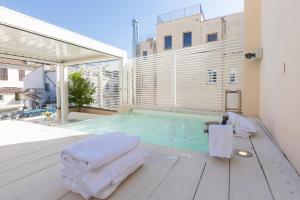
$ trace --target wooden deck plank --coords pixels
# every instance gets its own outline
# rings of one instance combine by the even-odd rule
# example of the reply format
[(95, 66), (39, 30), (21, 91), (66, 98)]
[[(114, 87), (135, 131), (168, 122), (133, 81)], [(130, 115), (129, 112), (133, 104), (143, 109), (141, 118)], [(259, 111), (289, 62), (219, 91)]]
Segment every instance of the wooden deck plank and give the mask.
[(234, 200), (251, 200), (256, 199), (269, 200), (273, 199), (266, 180), (262, 171), (259, 163), (252, 149), (252, 146), (249, 139), (245, 138), (235, 137), (234, 140), (234, 148), (236, 149), (240, 148), (248, 150), (253, 152), (254, 156), (253, 157), (245, 158), (239, 157), (234, 155), (230, 161), (230, 190), (229, 199)]
[(188, 158), (190, 157), (182, 156), (178, 162), (171, 170), (163, 181), (151, 196), (149, 199), (152, 200), (160, 199), (185, 200), (192, 200), (197, 189), (198, 184), (202, 174), (203, 169), (205, 165), (205, 160), (198, 157), (194, 157)]
[(3, 187), (10, 184), (22, 179), (33, 174), (51, 166), (59, 164), (59, 153), (55, 153), (57, 154), (52, 155), (23, 166), (16, 168), (13, 169), (0, 174), (0, 187)]
[(9, 150), (2, 150), (1, 146), (0, 148), (0, 163), (6, 162), (6, 161), (23, 157), (24, 156), (40, 151), (62, 144), (66, 142), (74, 141), (78, 139), (74, 137), (67, 137), (65, 138), (61, 138), (57, 139), (49, 140), (42, 141), (30, 142), (23, 144), (18, 144), (10, 145), (10, 146)]
[(50, 181), (43, 184), (41, 184), (31, 190), (27, 192), (25, 192), (20, 196), (19, 196), (15, 199), (26, 200), (55, 200), (60, 198), (69, 193), (70, 193), (70, 191), (66, 189), (63, 185), (61, 178), (58, 174), (56, 174), (54, 175), (58, 177)]
[[(113, 195), (108, 200), (146, 200), (161, 182), (170, 170), (175, 164), (178, 158), (171, 157), (171, 158), (167, 155), (154, 152), (150, 152), (149, 158), (145, 165), (143, 166), (130, 176), (121, 184)], [(78, 195), (73, 193), (70, 193), (59, 200), (83, 200), (83, 198)]]
[(72, 192), (69, 193), (58, 200), (84, 200), (80, 195)]
[(210, 200), (223, 200), (228, 199), (229, 185), (229, 160), (225, 159), (221, 159), (210, 157), (206, 162), (206, 166), (195, 197), (195, 200), (203, 200), (201, 199)]
[(63, 167), (59, 164), (52, 166), (44, 169), (22, 179), (18, 180), (18, 181), (0, 188), (1, 199), (10, 200), (10, 199), (14, 199), (21, 196), (26, 193), (29, 192), (35, 188), (40, 187), (38, 186), (45, 185), (44, 190), (48, 190), (47, 186), (47, 182), (48, 183), (56, 179), (59, 174), (59, 170)]
[(29, 165), (33, 164), (39, 160), (44, 159), (55, 154), (58, 154), (62, 150), (69, 144), (74, 142), (75, 141), (74, 138), (60, 144), (52, 146), (48, 148), (45, 148), (39, 151), (36, 151), (30, 154), (25, 155), (19, 158), (11, 159), (5, 162), (0, 163), (0, 177), (1, 175), (1, 174), (10, 170), (15, 169), (21, 167), (25, 165)]
[(275, 199), (299, 199), (300, 195), (300, 178), (296, 172), (290, 164), (286, 159), (280, 150), (271, 140), (266, 134), (255, 120), (251, 119), (252, 122), (255, 126), (257, 131), (257, 135), (251, 139), (252, 143), (254, 147), (261, 164), (266, 176)]
[(153, 152), (150, 156), (146, 164), (142, 167), (125, 181), (109, 199), (110, 200), (143, 200), (148, 198), (155, 189), (161, 182), (170, 170), (177, 162), (178, 158), (170, 157), (167, 155)]

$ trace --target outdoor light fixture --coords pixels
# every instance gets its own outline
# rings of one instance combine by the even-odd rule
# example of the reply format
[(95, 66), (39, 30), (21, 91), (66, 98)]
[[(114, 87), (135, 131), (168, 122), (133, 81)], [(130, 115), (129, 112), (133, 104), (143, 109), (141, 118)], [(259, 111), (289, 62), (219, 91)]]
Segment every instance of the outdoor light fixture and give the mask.
[(245, 58), (247, 59), (254, 60), (261, 60), (263, 57), (263, 48), (258, 48), (253, 52), (249, 52), (245, 54)]
[(237, 149), (235, 152), (235, 154), (241, 157), (252, 157), (253, 155), (254, 154), (249, 151), (242, 149)]

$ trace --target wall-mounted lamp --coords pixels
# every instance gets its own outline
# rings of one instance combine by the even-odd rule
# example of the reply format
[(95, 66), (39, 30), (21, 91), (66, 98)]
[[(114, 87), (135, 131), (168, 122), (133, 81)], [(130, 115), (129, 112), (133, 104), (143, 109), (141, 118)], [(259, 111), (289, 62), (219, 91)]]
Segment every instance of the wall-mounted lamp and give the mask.
[(263, 48), (259, 48), (254, 51), (256, 52), (250, 52), (245, 54), (245, 58), (248, 59), (254, 60), (258, 60), (262, 59), (263, 55)]

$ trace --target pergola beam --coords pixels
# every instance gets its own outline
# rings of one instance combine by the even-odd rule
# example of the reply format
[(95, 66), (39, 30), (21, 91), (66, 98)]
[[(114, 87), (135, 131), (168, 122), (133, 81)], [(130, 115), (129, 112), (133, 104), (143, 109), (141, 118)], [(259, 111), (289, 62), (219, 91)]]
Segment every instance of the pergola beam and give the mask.
[(13, 55), (2, 53), (0, 53), (0, 58), (4, 58), (18, 60), (33, 62), (44, 64), (54, 65), (62, 63), (62, 61), (58, 61), (43, 59), (39, 59), (26, 56), (17, 55)]
[(76, 65), (91, 63), (101, 62), (117, 60), (120, 58), (116, 57), (113, 57), (109, 56), (105, 57), (99, 56), (97, 57), (87, 58), (75, 60), (71, 61), (63, 62), (64, 65), (69, 65), (67, 66)]

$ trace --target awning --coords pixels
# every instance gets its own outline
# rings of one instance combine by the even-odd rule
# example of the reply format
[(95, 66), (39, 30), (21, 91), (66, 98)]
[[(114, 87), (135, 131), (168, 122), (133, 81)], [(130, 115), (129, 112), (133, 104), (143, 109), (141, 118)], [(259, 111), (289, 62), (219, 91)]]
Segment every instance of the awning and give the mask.
[(72, 63), (81, 62), (85, 60), (109, 60), (127, 57), (126, 52), (120, 49), (75, 33), (45, 22), (6, 8), (0, 6), (0, 58), (4, 58), (21, 59), (31, 61), (37, 61), (43, 63), (47, 63), (51, 64), (56, 63)]

